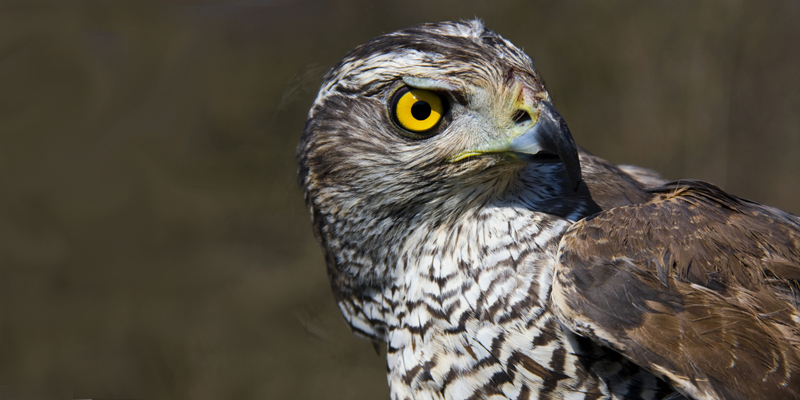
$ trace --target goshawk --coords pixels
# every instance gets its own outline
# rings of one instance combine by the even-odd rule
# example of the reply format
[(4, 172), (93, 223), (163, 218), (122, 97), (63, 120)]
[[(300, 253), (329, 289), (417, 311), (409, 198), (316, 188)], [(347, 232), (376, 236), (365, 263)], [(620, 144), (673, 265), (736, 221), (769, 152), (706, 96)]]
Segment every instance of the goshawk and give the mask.
[(380, 36), (355, 48), (326, 75), (298, 146), (299, 176), (316, 236), (323, 249), (335, 299), (353, 331), (387, 347), (389, 385), (393, 399), (646, 399), (669, 398), (718, 399), (784, 399), (800, 397), (800, 314), (800, 219), (789, 213), (729, 195), (713, 185), (697, 181), (665, 182), (646, 169), (615, 166), (578, 148), (526, 54), (476, 21), (426, 24)]

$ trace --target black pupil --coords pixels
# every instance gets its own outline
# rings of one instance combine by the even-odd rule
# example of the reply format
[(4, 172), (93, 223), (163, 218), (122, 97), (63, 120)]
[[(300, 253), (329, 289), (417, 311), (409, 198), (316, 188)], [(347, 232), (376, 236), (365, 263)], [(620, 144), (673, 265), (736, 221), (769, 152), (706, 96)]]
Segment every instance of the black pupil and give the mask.
[(411, 109), (411, 113), (414, 118), (421, 121), (426, 120), (430, 116), (431, 112), (431, 107), (427, 102), (423, 101), (417, 101), (412, 105)]

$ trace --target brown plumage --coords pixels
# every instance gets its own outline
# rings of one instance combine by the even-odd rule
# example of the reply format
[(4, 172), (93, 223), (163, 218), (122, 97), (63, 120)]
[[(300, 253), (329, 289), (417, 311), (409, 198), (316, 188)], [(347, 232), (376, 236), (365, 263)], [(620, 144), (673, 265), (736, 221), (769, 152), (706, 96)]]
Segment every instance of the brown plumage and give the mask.
[(800, 398), (800, 315), (797, 308), (800, 297), (800, 221), (793, 215), (729, 195), (713, 185), (696, 181), (677, 181), (648, 191), (650, 199), (643, 203), (610, 209), (576, 223), (562, 238), (553, 293), (557, 315), (573, 330), (613, 349), (640, 365), (671, 382), (684, 393), (696, 398), (750, 399), (759, 398)]

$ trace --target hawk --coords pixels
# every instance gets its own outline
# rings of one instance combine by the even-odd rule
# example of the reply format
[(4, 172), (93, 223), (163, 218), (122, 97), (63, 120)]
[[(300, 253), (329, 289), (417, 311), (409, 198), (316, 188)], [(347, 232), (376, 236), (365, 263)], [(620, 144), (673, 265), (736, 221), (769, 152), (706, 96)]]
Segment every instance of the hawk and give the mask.
[(526, 53), (476, 21), (425, 24), (380, 36), (355, 48), (327, 74), (309, 115), (297, 152), (299, 175), (316, 237), (323, 250), (332, 289), (341, 312), (354, 332), (386, 346), (390, 390), (392, 399), (780, 399), (800, 397), (800, 219), (789, 213), (727, 194), (714, 185), (698, 181), (665, 182), (649, 170), (612, 164), (577, 147)]

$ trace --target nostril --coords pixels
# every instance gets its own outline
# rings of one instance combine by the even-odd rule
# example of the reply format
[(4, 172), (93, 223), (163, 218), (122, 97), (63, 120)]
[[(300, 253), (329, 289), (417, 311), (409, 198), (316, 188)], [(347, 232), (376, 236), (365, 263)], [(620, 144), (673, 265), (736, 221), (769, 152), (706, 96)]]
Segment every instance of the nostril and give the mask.
[(522, 124), (527, 122), (531, 120), (529, 113), (523, 110), (517, 110), (512, 117), (513, 121), (517, 124)]

